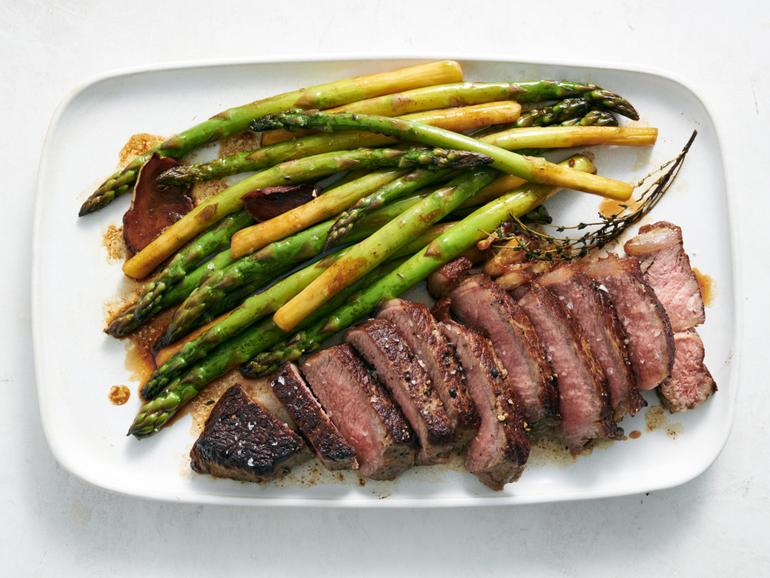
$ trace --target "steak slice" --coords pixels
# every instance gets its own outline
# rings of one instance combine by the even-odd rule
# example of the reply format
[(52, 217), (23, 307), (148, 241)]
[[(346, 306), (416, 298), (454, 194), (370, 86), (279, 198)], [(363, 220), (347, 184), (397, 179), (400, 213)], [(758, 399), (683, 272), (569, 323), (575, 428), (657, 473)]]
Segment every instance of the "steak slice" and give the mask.
[(500, 287), (486, 275), (475, 275), (462, 282), (451, 294), (451, 309), (463, 323), (479, 331), (492, 341), (497, 355), (507, 372), (509, 381), (515, 391), (529, 426), (547, 427), (552, 424), (558, 412), (558, 398), (543, 348), (533, 325), (524, 310)]
[(650, 390), (660, 384), (669, 376), (674, 360), (674, 346), (673, 335), (669, 321), (664, 309), (651, 287), (644, 280), (638, 262), (635, 258), (622, 259), (610, 253), (607, 257), (594, 261), (583, 262), (581, 266), (583, 271), (598, 283), (598, 289), (606, 291), (614, 306), (628, 341), (628, 349), (633, 370), (640, 390)]
[(413, 465), (415, 452), (413, 434), (403, 416), (379, 381), (366, 367), (360, 358), (348, 344), (342, 344), (319, 352), (309, 357), (303, 364), (301, 369), (310, 386), (333, 422), (345, 438), (355, 449), (361, 475), (376, 480), (390, 480)]
[(380, 378), (404, 413), (407, 420), (414, 430), (420, 445), (417, 461), (421, 464), (430, 464), (445, 461), (451, 448), (454, 434), (450, 420), (423, 364), (407, 344), (405, 338), (391, 322), (384, 319), (373, 319), (351, 329), (347, 334), (346, 339), (376, 371)]
[(694, 328), (686, 331), (675, 333), (674, 338), (676, 351), (674, 365), (670, 377), (658, 388), (657, 392), (664, 406), (673, 413), (686, 411), (697, 407), (717, 391), (717, 386), (709, 371), (703, 362), (705, 353), (704, 346), (700, 337)]
[(652, 288), (667, 313), (673, 331), (678, 332), (687, 330), (705, 322), (705, 311), (699, 284), (691, 267), (689, 258), (683, 247), (682, 232), (680, 227), (668, 222), (659, 222), (641, 227), (638, 235), (626, 242), (624, 246), (626, 253), (637, 258), (646, 281)]
[(295, 465), (307, 460), (312, 456), (300, 436), (248, 396), (239, 384), (226, 391), (213, 408), (202, 432), (191, 450), (191, 466), (194, 471), (215, 476), (255, 482), (264, 481), (284, 475)]
[(440, 324), (441, 329), (456, 350), (467, 377), (468, 386), (480, 415), (481, 423), (478, 432), (468, 446), (465, 459), (466, 469), (478, 477), (481, 482), (494, 490), (501, 490), (505, 484), (519, 479), (529, 456), (530, 443), (526, 433), (523, 415), (503, 369), (496, 357), (490, 341), (474, 331), (454, 322)]
[(429, 276), (427, 282), (427, 288), (431, 296), (438, 300), (447, 295), (466, 277), (468, 273), (474, 266), (472, 261), (467, 256), (461, 256), (440, 267)]
[(406, 344), (410, 347), (426, 370), (436, 392), (441, 400), (455, 434), (454, 446), (462, 449), (476, 433), (479, 423), (479, 417), (467, 388), (464, 373), (456, 357), (453, 349), (441, 331), (426, 305), (399, 299), (393, 299), (383, 305), (378, 316), (393, 323), (404, 337)]
[(415, 452), (413, 435), (403, 416), (380, 383), (349, 345), (343, 344), (319, 352), (309, 357), (302, 366), (302, 371), (313, 391), (343, 436), (355, 449), (361, 475), (376, 480), (390, 480), (413, 465)]
[(558, 384), (559, 401), (562, 435), (571, 453), (576, 455), (591, 441), (598, 438), (615, 439), (618, 433), (612, 420), (604, 373), (594, 358), (576, 323), (561, 305), (558, 298), (546, 288), (533, 282), (519, 299), (519, 303), (530, 318), (542, 342)]
[(635, 415), (646, 403), (639, 393), (631, 367), (625, 342), (626, 336), (621, 326), (613, 305), (605, 293), (596, 289), (594, 282), (571, 265), (563, 265), (538, 278), (538, 283), (553, 292), (578, 326), (594, 357), (605, 373), (614, 420), (618, 421), (626, 414)]
[(276, 396), (284, 406), (297, 426), (302, 435), (324, 465), (329, 470), (358, 469), (354, 448), (342, 436), (307, 385), (294, 364), (287, 361), (271, 379), (271, 387)]

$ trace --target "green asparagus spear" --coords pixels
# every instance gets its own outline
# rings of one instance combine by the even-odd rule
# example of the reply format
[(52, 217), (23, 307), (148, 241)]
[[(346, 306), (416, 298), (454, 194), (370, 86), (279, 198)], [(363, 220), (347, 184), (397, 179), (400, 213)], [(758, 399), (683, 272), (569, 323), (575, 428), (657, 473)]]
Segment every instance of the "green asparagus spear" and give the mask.
[[(430, 244), (392, 272), (358, 292), (333, 314), (305, 327), (269, 351), (262, 351), (241, 369), (245, 376), (256, 377), (268, 373), (286, 361), (294, 361), (303, 355), (316, 350), (331, 336), (367, 316), (386, 300), (397, 296), (424, 279), (439, 267), (460, 255), (513, 215), (520, 216), (532, 211), (558, 189), (553, 187), (528, 183), (486, 204), (453, 226)], [(595, 171), (594, 165), (583, 155), (576, 155), (563, 162), (570, 163), (576, 170)]]
[[(253, 121), (250, 126), (254, 131), (277, 127), (290, 128), (321, 128), (332, 131), (341, 130), (367, 130), (436, 146), (479, 152), (493, 158), (492, 166), (503, 172), (515, 175), (535, 183), (558, 185), (623, 200), (628, 199), (633, 191), (633, 185), (555, 165), (537, 157), (525, 157), (466, 136), (412, 121), (373, 116), (297, 111), (264, 117)], [(231, 246), (235, 254), (246, 254), (250, 249), (246, 228), (234, 236)]]
[(145, 284), (136, 303), (112, 320), (105, 331), (115, 337), (124, 337), (142, 324), (156, 313), (165, 294), (211, 255), (227, 248), (234, 232), (254, 221), (245, 211), (239, 211), (224, 219), (214, 227), (201, 235), (181, 250), (155, 279)]
[(568, 119), (560, 123), (561, 126), (618, 126), (618, 121), (615, 115), (611, 112), (600, 110), (591, 110), (581, 117), (572, 119)]
[(378, 96), (431, 85), (455, 82), (462, 79), (462, 71), (457, 63), (450, 61), (440, 61), (373, 75), (352, 78), (285, 93), (221, 112), (210, 119), (170, 138), (159, 146), (138, 157), (105, 181), (86, 201), (80, 209), (80, 216), (99, 210), (130, 189), (136, 179), (139, 169), (154, 152), (175, 158), (180, 158), (201, 145), (245, 130), (253, 118), (294, 108), (324, 109)]
[[(207, 356), (181, 376), (176, 378), (170, 383), (153, 399), (142, 405), (128, 432), (138, 438), (143, 438), (158, 432), (187, 403), (193, 398), (210, 382), (242, 364), (258, 353), (278, 343), (288, 336), (269, 319), (264, 319), (209, 352)], [(310, 323), (327, 315), (340, 306), (360, 288), (374, 281), (391, 270), (400, 263), (387, 264), (371, 273), (354, 286), (339, 294), (336, 298), (314, 314), (307, 322)]]
[(459, 151), (450, 151), (438, 148), (384, 149), (360, 149), (322, 154), (283, 163), (249, 177), (200, 203), (183, 217), (164, 230), (161, 234), (124, 264), (122, 271), (131, 278), (142, 278), (147, 276), (168, 257), (203, 230), (241, 208), (243, 195), (252, 190), (277, 185), (317, 179), (343, 170), (368, 169), (387, 167), (409, 168), (430, 167), (438, 169), (482, 161), (486, 161), (483, 155)]
[(376, 267), (412, 238), (421, 234), (434, 223), (442, 219), (494, 179), (498, 171), (486, 168), (472, 170), (457, 177), (448, 184), (431, 193), (418, 203), (359, 243), (322, 273), (298, 294), (277, 310), (273, 318), (274, 322), (285, 331), (291, 331), (302, 323), (312, 312), (320, 307), (342, 289), (352, 284)]

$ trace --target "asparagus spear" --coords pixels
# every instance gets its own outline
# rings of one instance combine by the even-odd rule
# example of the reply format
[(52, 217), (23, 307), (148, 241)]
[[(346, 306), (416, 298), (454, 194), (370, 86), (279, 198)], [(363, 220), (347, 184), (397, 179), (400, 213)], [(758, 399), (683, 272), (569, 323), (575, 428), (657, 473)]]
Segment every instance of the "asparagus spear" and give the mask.
[[(332, 114), (317, 112), (294, 111), (265, 117), (251, 122), (251, 128), (257, 131), (275, 127), (323, 128), (327, 130), (369, 130), (398, 137), (408, 140), (483, 153), (494, 160), (492, 166), (504, 172), (518, 176), (532, 182), (559, 185), (620, 200), (627, 200), (633, 191), (633, 184), (585, 173), (556, 165), (538, 157), (525, 157), (469, 137), (413, 121), (383, 117), (358, 115), (346, 113)], [(231, 249), (236, 256), (247, 254), (260, 240), (257, 228), (248, 227), (235, 234), (231, 242)]]
[[(566, 81), (543, 81), (512, 83), (468, 83), (437, 85), (360, 101), (331, 109), (327, 112), (346, 112), (360, 114), (388, 116), (401, 116), (405, 114), (454, 106), (459, 102), (466, 104), (476, 104), (495, 101), (512, 100), (521, 103), (530, 103), (575, 97), (580, 97), (592, 103), (594, 107), (616, 112), (638, 121), (638, 115), (632, 105), (620, 96), (591, 84), (583, 84)], [(263, 144), (273, 144), (297, 136), (286, 130), (277, 129), (263, 134)]]
[[(305, 354), (316, 350), (331, 336), (367, 316), (386, 300), (396, 297), (412, 286), (428, 277), (436, 269), (463, 253), (512, 216), (521, 216), (531, 211), (557, 191), (557, 187), (527, 183), (519, 188), (483, 206), (453, 226), (424, 249), (416, 254), (390, 273), (358, 292), (331, 315), (310, 324), (304, 324), (301, 330), (269, 351), (259, 353), (241, 369), (244, 375), (251, 377), (260, 376), (270, 372), (285, 361), (293, 361)], [(576, 170), (595, 171), (594, 167), (590, 160), (582, 154), (563, 162), (571, 163)]]
[[(377, 134), (354, 131), (350, 132), (307, 136), (266, 146), (264, 141), (261, 148), (254, 151), (243, 151), (210, 162), (190, 165), (179, 165), (161, 174), (158, 178), (159, 182), (172, 185), (180, 185), (220, 178), (234, 174), (261, 170), (278, 163), (321, 153), (360, 147), (375, 147), (397, 142), (395, 138)], [(517, 119), (521, 108), (519, 104), (511, 101), (436, 110), (403, 117), (457, 132), (462, 132), (488, 126), (509, 123)]]
[(125, 263), (123, 269), (125, 274), (134, 278), (142, 278), (148, 275), (161, 263), (192, 238), (226, 216), (238, 210), (242, 205), (241, 197), (250, 190), (294, 182), (313, 180), (344, 170), (390, 167), (411, 168), (419, 166), (441, 168), (455, 164), (468, 157), (459, 152), (440, 149), (394, 149), (360, 149), (321, 154), (280, 164), (247, 178), (202, 202), (165, 230), (149, 244)]
[[(278, 218), (261, 223), (262, 247), (276, 241), (326, 218), (333, 216), (356, 200), (383, 186), (400, 191), (398, 196), (411, 193), (446, 176), (448, 171), (432, 171), (423, 170), (403, 175), (395, 171), (384, 171), (376, 172), (330, 190), (316, 199), (285, 213)], [(252, 254), (253, 258), (243, 257), (238, 263), (210, 275), (185, 301), (176, 311), (162, 342), (171, 342), (184, 335), (201, 322), (201, 316), (210, 311), (230, 293), (246, 285), (262, 282), (262, 278), (265, 274), (263, 250)]]
[[(151, 435), (162, 429), (175, 414), (210, 382), (247, 361), (256, 354), (278, 343), (288, 336), (269, 319), (264, 319), (212, 350), (207, 356), (181, 376), (176, 378), (170, 383), (153, 399), (142, 405), (127, 434), (141, 439)], [(359, 289), (390, 271), (398, 262), (391, 265), (385, 265), (380, 269), (374, 271), (354, 286), (341, 293), (331, 302), (315, 313), (308, 321), (308, 324), (329, 314), (341, 305)]]
[(153, 153), (179, 158), (205, 143), (244, 131), (253, 118), (294, 108), (324, 109), (378, 96), (432, 85), (462, 81), (462, 71), (458, 63), (451, 61), (440, 61), (382, 73), (346, 79), (326, 84), (293, 91), (260, 100), (221, 112), (210, 119), (199, 124), (170, 138), (159, 146), (138, 157), (105, 181), (86, 201), (80, 209), (80, 216), (93, 212), (107, 205), (118, 196), (128, 191), (135, 181), (140, 168)]
[[(250, 283), (241, 287), (242, 291), (234, 291), (221, 301), (222, 306), (230, 309), (238, 304), (260, 286), (254, 286), (265, 279), (265, 271), (285, 271), (305, 259), (313, 257), (322, 251), (332, 222), (328, 221), (271, 245), (261, 252), (260, 274), (253, 274)], [(138, 312), (134, 305), (111, 321), (109, 333), (117, 337), (122, 337), (130, 333), (160, 312), (185, 300), (209, 276), (216, 274), (235, 262), (227, 248), (178, 281), (149, 306)], [(361, 239), (399, 214), (413, 203), (417, 202), (417, 197), (387, 206), (370, 215), (371, 219), (365, 219), (351, 236)], [(169, 338), (162, 337), (159, 343), (161, 347)], [(200, 322), (206, 322), (205, 316)]]
[[(243, 303), (201, 334), (187, 342), (170, 358), (158, 368), (142, 388), (142, 397), (146, 400), (156, 397), (170, 381), (191, 365), (204, 357), (212, 349), (243, 331), (265, 316), (273, 312), (298, 293), (332, 264), (349, 252), (348, 248), (339, 250), (281, 280), (270, 288), (248, 298)], [(395, 253), (394, 258), (408, 256), (421, 249), (447, 229), (450, 224), (442, 224), (431, 228)]]
[(419, 235), (434, 223), (442, 219), (494, 179), (496, 171), (485, 168), (470, 171), (457, 177), (446, 186), (440, 188), (359, 243), (322, 273), (298, 294), (277, 310), (272, 320), (281, 328), (288, 332), (294, 329), (315, 310), (333, 297), (336, 293), (355, 282), (385, 260), (409, 239)]
[(608, 111), (596, 110), (591, 110), (580, 118), (568, 119), (560, 123), (563, 126), (598, 126), (613, 127), (618, 126), (618, 121), (615, 115)]

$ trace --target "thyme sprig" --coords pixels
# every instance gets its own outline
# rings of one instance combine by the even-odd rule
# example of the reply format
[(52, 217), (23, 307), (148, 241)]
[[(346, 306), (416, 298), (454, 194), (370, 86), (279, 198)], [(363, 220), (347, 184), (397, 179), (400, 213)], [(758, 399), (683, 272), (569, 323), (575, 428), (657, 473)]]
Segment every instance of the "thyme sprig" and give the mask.
[[(513, 217), (513, 232), (506, 235), (497, 235), (498, 239), (509, 241), (514, 238), (518, 244), (509, 248), (524, 252), (525, 261), (569, 261), (586, 256), (592, 249), (600, 249), (616, 239), (626, 230), (639, 221), (653, 209), (668, 190), (678, 174), (698, 133), (694, 130), (687, 143), (677, 156), (662, 165), (639, 181), (636, 186), (637, 190), (643, 188), (642, 192), (634, 199), (619, 205), (620, 210), (613, 215), (605, 216), (599, 213), (600, 220), (595, 222), (582, 222), (573, 226), (553, 225), (543, 224), (552, 227), (558, 234), (568, 231), (587, 231), (579, 236), (553, 236), (543, 229), (532, 225), (517, 217)], [(538, 240), (534, 243), (526, 241), (527, 237)]]

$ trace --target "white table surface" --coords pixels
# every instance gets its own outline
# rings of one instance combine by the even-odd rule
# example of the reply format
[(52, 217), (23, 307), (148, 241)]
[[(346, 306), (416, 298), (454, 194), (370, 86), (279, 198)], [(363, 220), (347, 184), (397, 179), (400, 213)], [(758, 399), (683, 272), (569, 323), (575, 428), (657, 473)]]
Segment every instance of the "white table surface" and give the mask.
[[(245, 2), (199, 4), (187, 1), (129, 2), (0, 0), (0, 116), (5, 137), (0, 142), (0, 236), (4, 250), (0, 254), (0, 384), (6, 400), (0, 421), (0, 573), (4, 576), (70, 576), (261, 575), (276, 576), (309, 572), (319, 575), (448, 575), (736, 576), (770, 574), (770, 479), (770, 429), (768, 425), (768, 288), (770, 284), (770, 188), (767, 177), (770, 107), (770, 9), (765, 1), (681, 2), (674, 8), (664, 1), (442, 2)], [(730, 440), (717, 462), (695, 481), (673, 490), (609, 500), (500, 509), (413, 511), (353, 511), (204, 507), (147, 502), (111, 494), (75, 479), (56, 464), (47, 447), (39, 422), (31, 346), (29, 294), (32, 208), (38, 159), (45, 131), (54, 108), (73, 87), (89, 77), (114, 68), (184, 60), (330, 53), (476, 53), (523, 59), (596, 61), (668, 69), (699, 89), (719, 123), (740, 244), (747, 253), (743, 272), (742, 371), (737, 417)]]

